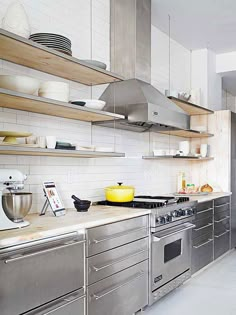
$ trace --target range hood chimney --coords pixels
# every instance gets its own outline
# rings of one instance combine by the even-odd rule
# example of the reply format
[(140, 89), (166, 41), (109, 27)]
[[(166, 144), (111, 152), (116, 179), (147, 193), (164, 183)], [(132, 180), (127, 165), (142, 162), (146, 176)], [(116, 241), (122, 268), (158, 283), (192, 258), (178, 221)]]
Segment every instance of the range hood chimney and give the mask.
[[(125, 120), (116, 121), (116, 128), (142, 132), (150, 129), (154, 131), (180, 129), (190, 129), (190, 117), (179, 107), (151, 85), (151, 0), (111, 0), (111, 70), (125, 78), (125, 80), (120, 82), (114, 82), (107, 87), (100, 99), (106, 101), (106, 105), (104, 110), (126, 116)], [(96, 124), (108, 127), (114, 127), (113, 122), (98, 122)]]

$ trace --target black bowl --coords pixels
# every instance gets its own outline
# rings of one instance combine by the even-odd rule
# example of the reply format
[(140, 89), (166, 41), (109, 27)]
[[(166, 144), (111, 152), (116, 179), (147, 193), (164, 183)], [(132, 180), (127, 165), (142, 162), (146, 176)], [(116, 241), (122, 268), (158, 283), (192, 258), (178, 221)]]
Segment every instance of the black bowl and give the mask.
[(87, 102), (79, 101), (71, 101), (71, 105), (72, 104), (80, 106), (84, 106), (86, 103)]
[(78, 212), (83, 212), (88, 211), (89, 208), (91, 204), (91, 201), (85, 200), (81, 200), (81, 202), (74, 202), (74, 205)]

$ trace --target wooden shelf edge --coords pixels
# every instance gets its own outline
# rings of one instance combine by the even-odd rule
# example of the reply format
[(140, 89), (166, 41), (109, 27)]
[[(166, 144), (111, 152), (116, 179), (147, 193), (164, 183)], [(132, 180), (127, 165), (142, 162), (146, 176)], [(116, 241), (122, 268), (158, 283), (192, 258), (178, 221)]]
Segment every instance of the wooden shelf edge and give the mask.
[(169, 160), (173, 159), (171, 160), (181, 160), (198, 161), (205, 161), (214, 160), (214, 157), (205, 157), (207, 158), (195, 157), (180, 156), (176, 157), (178, 156), (144, 156), (141, 158), (145, 159), (154, 160), (162, 160), (164, 159)]
[(190, 115), (192, 116), (199, 115), (205, 115), (214, 114), (214, 111), (211, 110), (203, 107), (199, 105), (188, 102), (172, 96), (167, 97), (172, 100), (176, 105), (180, 107)]
[(0, 155), (15, 155), (36, 156), (43, 156), (62, 157), (83, 158), (92, 158), (113, 157), (125, 157), (124, 153), (113, 152), (109, 152), (87, 151), (83, 151), (67, 150), (49, 149), (33, 148), (14, 146), (9, 146), (3, 145), (5, 146), (0, 147)]
[(212, 137), (215, 135), (207, 132), (201, 132), (194, 130), (183, 130), (179, 129), (177, 130), (158, 131), (158, 133), (175, 136), (179, 137), (190, 138), (203, 138)]
[[(96, 85), (110, 83), (125, 80), (122, 76), (95, 66), (90, 65), (74, 57), (64, 54), (28, 39), (7, 31), (0, 28), (0, 59), (6, 60), (15, 63), (40, 71), (41, 71), (57, 76), (80, 83), (87, 85)], [(83, 79), (80, 75), (75, 77), (68, 70), (68, 74), (65, 70), (67, 65), (71, 65), (80, 67), (83, 71), (87, 69), (89, 73), (88, 74), (89, 76), (93, 74), (99, 76), (96, 80), (94, 79), (90, 81), (87, 77)], [(57, 70), (56, 73), (50, 69), (54, 68), (47, 62), (51, 58), (56, 58), (59, 62), (63, 63), (64, 70), (59, 74)], [(35, 55), (38, 60), (31, 60), (27, 59), (27, 55), (25, 52), (25, 48), (27, 52), (27, 48), (30, 49), (29, 55)], [(15, 54), (14, 49), (14, 45), (17, 46), (18, 50), (24, 50), (24, 54)], [(99, 78), (102, 78), (101, 82), (99, 82)], [(38, 65), (42, 65), (39, 67)]]
[[(0, 107), (10, 108), (13, 109), (27, 111), (36, 113), (49, 115), (72, 119), (76, 119), (90, 122), (94, 121), (98, 122), (99, 121), (119, 119), (124, 119), (125, 117), (121, 115), (103, 111), (100, 111), (79, 106), (68, 103), (55, 100), (27, 94), (5, 89), (0, 88)], [(78, 117), (81, 116), (81, 119)]]

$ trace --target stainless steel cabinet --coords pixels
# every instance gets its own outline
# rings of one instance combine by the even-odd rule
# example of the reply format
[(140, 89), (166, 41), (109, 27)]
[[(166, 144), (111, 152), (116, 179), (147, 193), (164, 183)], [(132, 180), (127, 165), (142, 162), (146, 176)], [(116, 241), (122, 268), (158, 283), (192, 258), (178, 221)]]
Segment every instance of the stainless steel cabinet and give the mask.
[(147, 260), (122, 271), (100, 281), (88, 287), (88, 315), (131, 315), (143, 307), (148, 304), (148, 262)]
[(213, 220), (213, 201), (199, 203), (197, 207), (197, 212), (193, 223), (197, 226), (193, 229), (192, 240), (192, 264), (191, 266), (192, 274), (198, 271), (213, 261), (213, 251), (214, 247), (213, 242), (214, 237), (213, 234), (213, 229), (214, 225)]
[(230, 197), (222, 197), (224, 198), (219, 198), (214, 201), (214, 259), (218, 258), (225, 253), (230, 249)]
[(26, 313), (23, 314), (27, 315), (84, 315), (85, 313), (85, 298), (84, 291), (83, 289), (73, 293), (56, 300), (43, 306)]
[(88, 241), (87, 246), (87, 311), (88, 315), (103, 315), (107, 314), (112, 315), (131, 315), (143, 308), (148, 304), (148, 288), (149, 228), (149, 216), (147, 215), (94, 228), (88, 229), (87, 234)]
[(38, 307), (51, 301), (59, 298), (71, 292), (78, 290), (84, 286), (84, 234), (70, 233), (69, 234), (30, 243), (13, 247), (8, 251), (0, 251), (0, 297), (1, 315), (17, 315)]

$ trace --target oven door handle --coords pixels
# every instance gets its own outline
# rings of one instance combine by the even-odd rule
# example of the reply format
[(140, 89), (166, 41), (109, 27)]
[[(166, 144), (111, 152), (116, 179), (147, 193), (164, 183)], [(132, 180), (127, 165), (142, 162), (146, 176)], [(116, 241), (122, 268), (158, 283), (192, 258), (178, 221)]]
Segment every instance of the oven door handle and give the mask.
[(166, 233), (168, 234), (159, 237), (154, 234), (153, 236), (153, 240), (154, 242), (158, 242), (164, 239), (174, 235), (177, 234), (181, 233), (194, 228), (197, 227), (194, 224), (188, 223), (186, 227), (186, 224), (184, 225), (185, 227), (177, 230), (171, 233)]

